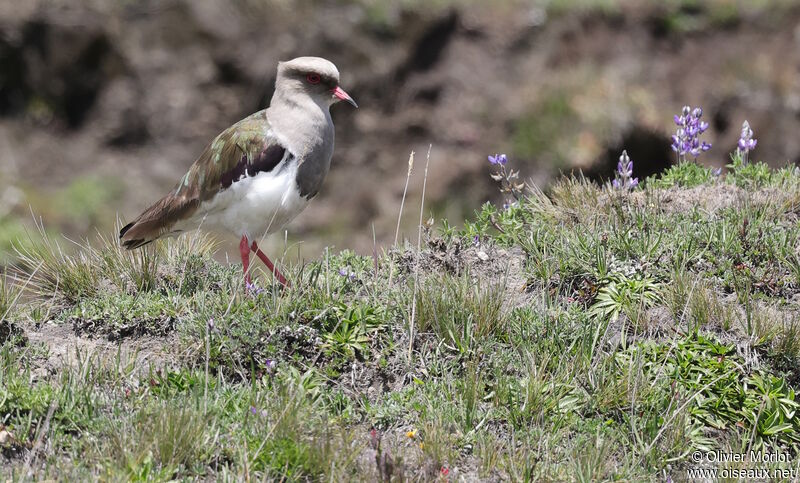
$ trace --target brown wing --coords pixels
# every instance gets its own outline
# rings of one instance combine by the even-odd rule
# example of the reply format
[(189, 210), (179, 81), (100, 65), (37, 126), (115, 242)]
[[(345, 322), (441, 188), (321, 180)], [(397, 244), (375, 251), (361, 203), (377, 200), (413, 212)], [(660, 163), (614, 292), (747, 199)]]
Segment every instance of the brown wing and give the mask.
[(128, 249), (134, 249), (149, 243), (162, 236), (171, 233), (172, 228), (177, 221), (191, 216), (198, 208), (202, 202), (208, 200), (237, 181), (247, 176), (254, 176), (258, 173), (274, 169), (285, 158), (286, 148), (272, 135), (265, 111), (259, 111), (228, 128), (216, 137), (207, 147), (178, 183), (169, 193), (146, 210), (135, 220), (121, 229), (120, 234), (121, 244)]

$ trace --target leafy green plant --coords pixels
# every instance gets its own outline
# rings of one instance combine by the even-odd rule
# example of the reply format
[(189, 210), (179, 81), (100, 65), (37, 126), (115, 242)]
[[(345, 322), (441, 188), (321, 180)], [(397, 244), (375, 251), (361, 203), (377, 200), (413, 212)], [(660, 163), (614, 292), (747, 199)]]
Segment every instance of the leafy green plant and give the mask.
[(659, 285), (653, 280), (647, 277), (640, 276), (629, 278), (622, 274), (613, 274), (606, 279), (604, 285), (598, 290), (594, 304), (590, 307), (589, 312), (592, 316), (602, 320), (616, 320), (623, 311), (630, 317), (642, 310), (651, 307), (660, 299)]
[(661, 174), (659, 178), (651, 179), (648, 180), (648, 185), (657, 188), (670, 188), (676, 186), (689, 188), (699, 186), (710, 182), (714, 177), (712, 170), (708, 168), (693, 162), (686, 161), (670, 167)]
[(294, 397), (307, 398), (313, 402), (318, 401), (322, 393), (324, 386), (324, 382), (322, 378), (314, 368), (310, 368), (301, 373), (295, 366), (288, 366), (278, 371), (278, 379)]
[(741, 155), (737, 153), (732, 153), (731, 158), (732, 162), (726, 166), (731, 170), (726, 177), (726, 181), (743, 188), (756, 188), (768, 185), (771, 181), (772, 177), (772, 172), (769, 166), (762, 162), (749, 163), (744, 164)]
[(10, 348), (6, 347), (3, 351), (3, 367), (0, 371), (0, 411), (4, 416), (4, 422), (22, 422), (27, 421), (28, 426), (33, 419), (44, 416), (53, 397), (54, 390), (46, 384), (32, 384), (24, 378), (25, 374), (16, 374), (8, 364), (12, 362), (20, 363), (19, 359), (10, 355)]
[(323, 345), (324, 348), (344, 355), (351, 358), (366, 352), (368, 344), (370, 340), (362, 325), (358, 321), (354, 322), (349, 319), (342, 319), (340, 324), (333, 332), (322, 335), (326, 342)]
[[(154, 394), (165, 399), (169, 397), (173, 397), (178, 394), (191, 392), (193, 389), (202, 387), (203, 383), (203, 376), (199, 373), (184, 370), (180, 371), (169, 371), (163, 372), (159, 371), (151, 375), (149, 380), (150, 390)], [(214, 381), (209, 381), (213, 388)]]
[(753, 430), (753, 436), (750, 447), (767, 449), (772, 441), (787, 445), (800, 443), (800, 417), (796, 417), (797, 411), (800, 406), (795, 400), (795, 391), (788, 387), (784, 379), (769, 375), (753, 374), (745, 380), (743, 390), (745, 397), (743, 412)]
[(720, 430), (731, 430), (744, 424), (743, 449), (753, 445), (768, 447), (775, 444), (789, 446), (798, 442), (798, 429), (800, 421), (796, 413), (798, 407), (793, 390), (787, 386), (785, 380), (776, 376), (757, 373), (747, 374), (741, 360), (736, 354), (733, 346), (719, 343), (697, 334), (678, 341), (676, 345), (640, 344), (616, 355), (620, 367), (626, 367), (642, 356), (642, 373), (646, 384), (659, 384), (659, 378), (665, 375), (660, 384), (670, 384), (671, 397), (691, 401), (688, 407), (692, 422)]
[(350, 358), (358, 356), (363, 357), (368, 350), (370, 341), (380, 329), (383, 322), (382, 318), (375, 308), (356, 305), (346, 308), (341, 305), (336, 305), (332, 311), (338, 321), (332, 331), (323, 335), (325, 342), (322, 346), (331, 351), (339, 353)]

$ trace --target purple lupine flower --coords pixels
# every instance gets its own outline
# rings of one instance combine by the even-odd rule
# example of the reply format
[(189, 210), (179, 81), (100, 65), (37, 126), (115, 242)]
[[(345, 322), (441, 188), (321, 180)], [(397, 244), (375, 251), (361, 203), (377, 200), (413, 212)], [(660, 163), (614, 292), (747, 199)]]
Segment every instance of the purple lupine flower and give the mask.
[(496, 154), (493, 156), (488, 156), (488, 160), (491, 164), (500, 165), (505, 165), (507, 162), (507, 158), (506, 154)]
[(714, 169), (713, 168), (711, 172), (714, 177), (718, 177), (720, 176), (722, 172), (722, 168), (720, 167)]
[(257, 408), (254, 406), (250, 406), (250, 410), (251, 414), (256, 415), (258, 412)]
[(687, 154), (692, 155), (695, 159), (701, 154), (711, 148), (711, 144), (704, 141), (700, 141), (700, 135), (708, 129), (709, 123), (701, 120), (703, 112), (702, 108), (698, 107), (693, 109), (689, 106), (684, 106), (680, 115), (674, 115), (674, 121), (677, 126), (676, 134), (671, 137), (672, 141), (672, 149), (679, 155), (679, 161), (685, 161)]
[(268, 372), (274, 372), (277, 366), (277, 362), (276, 361), (271, 359), (267, 359), (266, 363), (265, 361), (265, 366)]
[(254, 295), (258, 295), (264, 292), (264, 289), (258, 287), (255, 283), (247, 282), (246, 285), (246, 291), (251, 293)]
[(624, 150), (621, 155), (618, 162), (617, 169), (617, 173), (623, 178), (627, 178), (632, 177), (633, 163), (630, 159), (625, 150)]
[(757, 139), (752, 138), (754, 134), (747, 120), (746, 119), (743, 123), (740, 137), (737, 148), (743, 164), (747, 165), (749, 152), (755, 148), (757, 144)]
[(489, 162), (497, 167), (495, 172), (491, 173), (490, 177), (499, 184), (501, 193), (509, 194), (519, 201), (522, 196), (522, 190), (525, 184), (519, 181), (519, 171), (511, 169), (507, 169), (506, 165), (508, 161), (506, 154), (497, 154), (488, 156)]
[(612, 182), (612, 186), (616, 189), (627, 190), (631, 190), (637, 186), (639, 182), (637, 178), (632, 177), (633, 173), (633, 163), (624, 149), (618, 161), (617, 169), (615, 172), (615, 178)]
[(479, 235), (475, 235), (473, 239), (473, 245), (477, 247), (480, 245), (480, 237)]

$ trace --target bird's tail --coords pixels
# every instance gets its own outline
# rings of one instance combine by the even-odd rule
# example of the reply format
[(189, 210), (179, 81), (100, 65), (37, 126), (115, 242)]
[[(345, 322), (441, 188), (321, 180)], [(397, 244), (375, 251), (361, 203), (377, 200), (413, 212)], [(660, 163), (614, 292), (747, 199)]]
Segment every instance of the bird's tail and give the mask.
[(119, 235), (121, 245), (125, 248), (129, 250), (135, 249), (144, 246), (156, 240), (157, 238), (135, 237), (135, 233), (131, 233), (131, 229), (137, 225), (136, 221), (129, 223), (122, 228)]
[(173, 233), (172, 229), (176, 222), (189, 216), (199, 207), (199, 199), (193, 198), (180, 197), (170, 193), (144, 211), (137, 219), (123, 227), (120, 231), (120, 243), (127, 249), (135, 249), (150, 243), (163, 236)]

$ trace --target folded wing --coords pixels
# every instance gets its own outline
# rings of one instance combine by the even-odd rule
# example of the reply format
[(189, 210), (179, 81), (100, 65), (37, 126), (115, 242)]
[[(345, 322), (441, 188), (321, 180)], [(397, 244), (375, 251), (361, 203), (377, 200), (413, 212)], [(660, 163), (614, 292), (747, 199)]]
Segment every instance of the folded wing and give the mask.
[(241, 179), (275, 169), (286, 156), (286, 149), (272, 133), (265, 111), (259, 111), (222, 132), (207, 147), (178, 183), (168, 194), (148, 208), (132, 222), (121, 229), (120, 234), (121, 244), (128, 249), (138, 248), (170, 233), (176, 222), (191, 216), (198, 210), (203, 202), (209, 200)]

